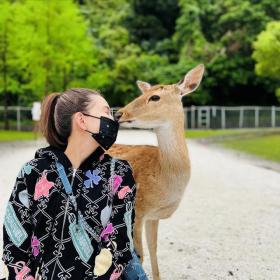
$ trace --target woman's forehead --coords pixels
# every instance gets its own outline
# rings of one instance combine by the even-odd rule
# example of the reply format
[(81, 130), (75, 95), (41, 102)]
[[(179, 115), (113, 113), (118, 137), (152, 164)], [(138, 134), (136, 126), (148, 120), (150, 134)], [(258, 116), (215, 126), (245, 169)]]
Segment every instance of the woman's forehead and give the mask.
[(94, 98), (92, 99), (90, 108), (93, 109), (97, 109), (101, 111), (102, 111), (106, 108), (109, 108), (110, 110), (110, 107), (107, 101), (101, 96), (94, 96)]

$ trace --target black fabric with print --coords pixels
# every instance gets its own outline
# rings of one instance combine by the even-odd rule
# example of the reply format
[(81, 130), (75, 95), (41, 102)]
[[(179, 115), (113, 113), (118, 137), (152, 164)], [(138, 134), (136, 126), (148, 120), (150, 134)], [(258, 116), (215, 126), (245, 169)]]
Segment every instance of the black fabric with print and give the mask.
[[(136, 186), (131, 166), (128, 161), (115, 158), (115, 183), (117, 188), (112, 200), (112, 211), (106, 226), (102, 226), (101, 212), (107, 205), (110, 192), (109, 184), (111, 157), (100, 146), (88, 157), (82, 163), (75, 173), (72, 189), (76, 199), (78, 208), (89, 226), (99, 235), (110, 223), (113, 227), (113, 232), (107, 234), (107, 238), (98, 242), (89, 234), (90, 241), (94, 251), (88, 261), (83, 261), (77, 251), (70, 236), (69, 225), (69, 217), (73, 218), (76, 212), (70, 202), (65, 216), (65, 210), (68, 198), (55, 166), (56, 159), (63, 165), (68, 179), (71, 184), (74, 168), (63, 150), (48, 146), (37, 150), (33, 159), (24, 164), (18, 174), (6, 211), (3, 228), (3, 260), (9, 271), (9, 279), (15, 279), (16, 271), (19, 272), (24, 265), (32, 271), (28, 274), (34, 276), (41, 260), (44, 264), (41, 273), (43, 279), (88, 279), (109, 280), (112, 273), (120, 267), (125, 268), (132, 256), (133, 241), (132, 242), (135, 213), (134, 208), (135, 204)], [(106, 260), (109, 264), (100, 273), (100, 269)], [(130, 213), (131, 224), (124, 218)], [(94, 274), (94, 268), (99, 270), (98, 275)], [(132, 207), (132, 211), (128, 212), (128, 206)], [(106, 253), (98, 256), (101, 251)], [(109, 261), (112, 254), (112, 262)]]

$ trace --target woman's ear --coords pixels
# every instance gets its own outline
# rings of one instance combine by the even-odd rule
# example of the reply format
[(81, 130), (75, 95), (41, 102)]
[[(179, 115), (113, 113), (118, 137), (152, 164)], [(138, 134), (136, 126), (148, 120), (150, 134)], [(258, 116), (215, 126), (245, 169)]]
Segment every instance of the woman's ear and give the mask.
[(83, 130), (87, 129), (85, 120), (85, 116), (80, 112), (77, 112), (73, 114), (72, 119), (72, 123), (73, 127), (75, 125), (79, 128)]

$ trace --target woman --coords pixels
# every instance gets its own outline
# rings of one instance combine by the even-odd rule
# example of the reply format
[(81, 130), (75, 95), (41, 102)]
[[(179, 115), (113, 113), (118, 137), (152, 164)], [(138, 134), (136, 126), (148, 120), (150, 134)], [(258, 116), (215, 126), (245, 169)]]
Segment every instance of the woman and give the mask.
[(135, 203), (136, 186), (129, 161), (114, 158), (104, 152), (115, 143), (119, 126), (110, 113), (109, 105), (100, 93), (87, 89), (69, 89), (61, 94), (53, 93), (43, 100), (40, 128), (49, 145), (36, 151), (34, 158), (23, 165), (17, 177), (6, 211), (3, 230), (4, 238), (3, 260), (9, 269), (9, 279), (32, 279), (42, 277), (42, 279), (90, 279), (107, 280), (122, 279), (147, 279), (133, 245), (133, 230), (135, 215), (134, 207)]

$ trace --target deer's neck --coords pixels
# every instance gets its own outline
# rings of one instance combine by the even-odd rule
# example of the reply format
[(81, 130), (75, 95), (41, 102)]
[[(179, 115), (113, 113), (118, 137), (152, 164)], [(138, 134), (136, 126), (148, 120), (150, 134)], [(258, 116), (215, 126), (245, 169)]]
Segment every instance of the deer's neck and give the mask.
[(189, 167), (190, 167), (188, 151), (185, 139), (184, 130), (184, 124), (183, 120), (175, 124), (171, 122), (159, 128), (155, 129), (155, 134), (156, 132), (159, 147), (159, 151), (160, 155), (159, 154), (160, 161), (161, 171), (166, 175), (170, 174), (170, 176), (177, 176), (178, 174), (183, 175), (184, 172), (189, 172)]

